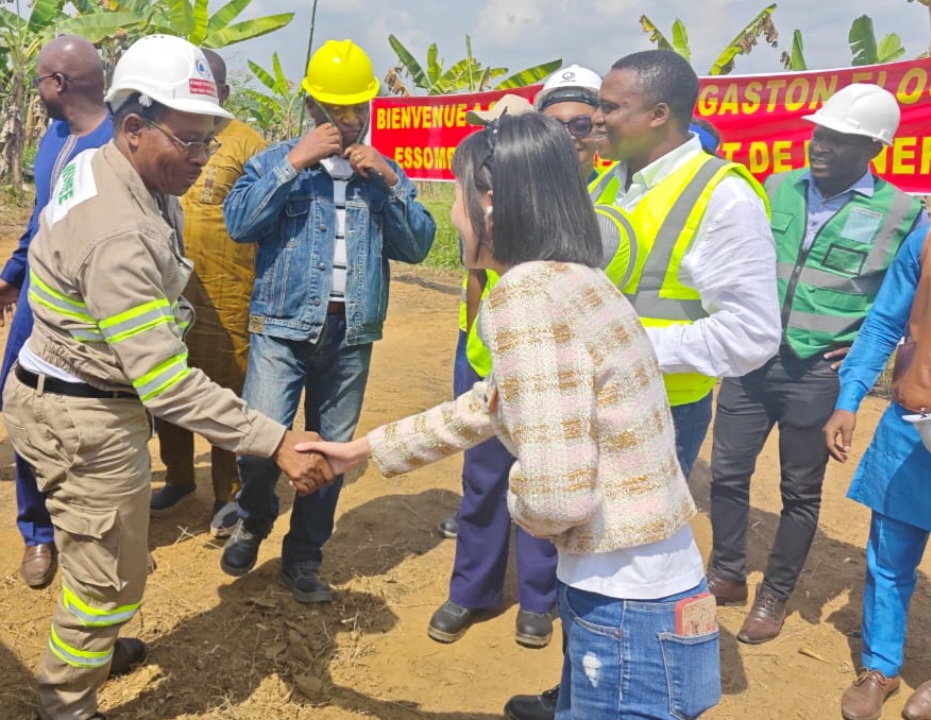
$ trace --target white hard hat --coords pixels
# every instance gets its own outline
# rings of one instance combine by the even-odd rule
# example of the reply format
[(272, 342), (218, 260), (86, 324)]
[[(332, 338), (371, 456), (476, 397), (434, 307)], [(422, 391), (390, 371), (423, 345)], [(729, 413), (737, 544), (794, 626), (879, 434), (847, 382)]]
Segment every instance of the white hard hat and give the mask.
[(232, 119), (232, 115), (220, 106), (216, 84), (210, 67), (202, 51), (188, 41), (178, 37), (166, 35), (151, 35), (138, 40), (127, 49), (116, 65), (111, 86), (105, 98), (113, 113), (134, 93), (140, 93), (140, 100), (144, 106), (147, 98), (162, 104), (172, 109), (188, 113)]
[(541, 111), (552, 104), (569, 101), (586, 103), (593, 106), (597, 106), (597, 96), (603, 79), (592, 70), (574, 64), (568, 67), (558, 70), (546, 80), (540, 92), (536, 95), (534, 105), (537, 111)]
[(899, 124), (901, 113), (898, 103), (894, 95), (878, 85), (861, 83), (855, 83), (842, 88), (826, 101), (818, 111), (811, 115), (807, 115), (803, 118), (838, 133), (865, 136), (882, 142), (887, 145), (891, 145)]
[(915, 426), (926, 448), (931, 452), (931, 415), (923, 414), (916, 414), (904, 415), (902, 419)]

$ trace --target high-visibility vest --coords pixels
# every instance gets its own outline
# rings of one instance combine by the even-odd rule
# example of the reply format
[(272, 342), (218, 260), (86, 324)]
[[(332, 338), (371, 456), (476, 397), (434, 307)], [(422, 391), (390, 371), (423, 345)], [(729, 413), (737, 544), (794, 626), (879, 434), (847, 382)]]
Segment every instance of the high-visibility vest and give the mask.
[[(679, 276), (681, 261), (692, 245), (714, 190), (725, 177), (738, 176), (747, 181), (761, 199), (768, 211), (769, 204), (764, 190), (743, 166), (702, 153), (691, 159), (648, 191), (632, 211), (614, 209), (626, 218), (633, 229), (634, 242), (629, 249), (629, 269), (622, 272), (617, 266), (611, 276), (634, 307), (645, 327), (663, 327), (675, 324), (689, 324), (707, 316), (697, 290), (683, 283)], [(711, 391), (716, 379), (697, 373), (666, 373), (664, 379), (670, 405), (675, 406), (698, 402)], [(589, 185), (590, 194), (598, 204), (613, 204), (620, 189), (619, 180), (612, 166)], [(616, 256), (611, 262), (621, 266), (623, 262)]]
[(874, 300), (886, 272), (922, 209), (920, 202), (879, 178), (875, 178), (872, 198), (857, 193), (820, 229), (808, 251), (802, 248), (806, 232), (808, 184), (800, 181), (804, 169), (771, 176), (765, 184), (773, 209), (771, 223), (776, 244), (779, 300), (782, 310), (783, 340), (799, 358), (807, 359), (832, 348), (851, 345)]
[[(485, 378), (490, 374), (492, 363), (490, 352), (480, 339), (477, 330), (477, 319), (469, 328), (467, 322), (467, 299), (466, 294), (469, 275), (467, 271), (463, 279), (459, 311), (459, 326), (461, 331), (468, 333), (466, 347), (466, 354), (469, 364), (480, 377)], [(490, 270), (485, 270), (486, 280), (481, 297), (482, 302), (486, 299), (490, 291), (499, 280), (498, 274)]]

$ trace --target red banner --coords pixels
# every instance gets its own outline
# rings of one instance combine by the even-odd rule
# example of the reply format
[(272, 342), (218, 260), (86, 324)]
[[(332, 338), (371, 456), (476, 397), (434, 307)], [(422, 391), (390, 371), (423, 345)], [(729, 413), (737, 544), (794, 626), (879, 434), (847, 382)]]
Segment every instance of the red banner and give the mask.
[[(696, 113), (713, 123), (723, 136), (719, 154), (744, 164), (761, 180), (770, 174), (805, 166), (812, 125), (801, 118), (815, 111), (833, 93), (852, 82), (875, 83), (895, 94), (902, 110), (902, 119), (893, 146), (885, 148), (873, 163), (877, 173), (904, 191), (931, 195), (931, 58), (904, 62), (837, 70), (769, 75), (703, 77)], [(451, 160), (456, 145), (476, 127), (466, 124), (465, 113), (473, 109), (486, 109), (501, 97), (504, 92), (401, 98), (378, 98), (373, 102), (372, 145), (401, 165), (412, 179), (451, 180)], [(511, 91), (532, 99), (539, 86)]]

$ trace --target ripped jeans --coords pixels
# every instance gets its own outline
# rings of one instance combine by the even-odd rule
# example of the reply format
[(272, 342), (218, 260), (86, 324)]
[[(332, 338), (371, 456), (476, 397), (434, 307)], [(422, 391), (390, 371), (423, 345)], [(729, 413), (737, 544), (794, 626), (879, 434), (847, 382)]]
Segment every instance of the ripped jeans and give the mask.
[(556, 716), (556, 720), (587, 720), (616, 718), (650, 720), (688, 720), (698, 717), (719, 701), (721, 692), (718, 631), (688, 638), (676, 634), (675, 609), (678, 601), (708, 590), (703, 579), (697, 587), (679, 594), (651, 601), (619, 600), (558, 583), (558, 604), (564, 630), (568, 637)]

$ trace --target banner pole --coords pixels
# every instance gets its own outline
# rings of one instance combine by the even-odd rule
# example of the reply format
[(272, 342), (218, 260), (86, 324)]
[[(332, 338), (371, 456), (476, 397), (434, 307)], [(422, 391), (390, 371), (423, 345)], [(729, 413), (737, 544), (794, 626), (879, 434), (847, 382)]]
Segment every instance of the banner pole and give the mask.
[[(313, 40), (315, 25), (315, 19), (317, 8), (318, 0), (313, 0), (311, 19), (308, 42), (304, 66), (306, 68), (309, 63), (312, 52)], [(299, 123), (299, 127), (303, 133), (306, 106), (306, 102), (302, 102)]]

